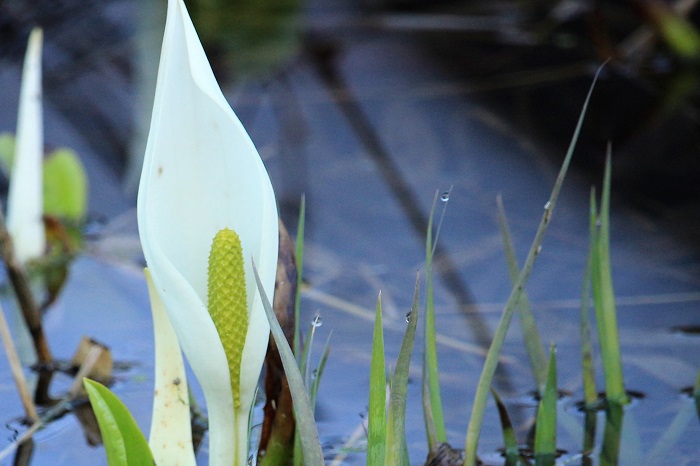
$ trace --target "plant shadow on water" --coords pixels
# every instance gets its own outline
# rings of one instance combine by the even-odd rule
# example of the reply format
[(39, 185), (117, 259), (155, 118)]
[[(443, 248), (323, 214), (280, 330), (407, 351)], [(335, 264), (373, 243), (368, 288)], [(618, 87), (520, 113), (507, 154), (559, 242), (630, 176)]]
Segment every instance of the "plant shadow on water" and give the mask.
[[(514, 242), (522, 250), (534, 231), (570, 132), (597, 60), (589, 54), (575, 54), (577, 67), (545, 68), (538, 59), (531, 69), (545, 74), (543, 81), (488, 90), (489, 78), (507, 52), (489, 47), (443, 47), (454, 36), (420, 35), (390, 25), (399, 15), (360, 16), (353, 8), (307, 2), (301, 22), (293, 4), (277, 54), (223, 89), (268, 164), (287, 224), (294, 226), (298, 195), (305, 192), (308, 204), (302, 323), (322, 315), (324, 332), (333, 328), (332, 351), (318, 395), (318, 425), (328, 462), (356, 435), (342, 464), (362, 464), (372, 327), (377, 290), (382, 289), (387, 361), (395, 361), (405, 328), (415, 272), (424, 262), (422, 251), (432, 190), (454, 185), (435, 260), (435, 308), (441, 385), (449, 443), (461, 447), (484, 356), (511, 286), (496, 215), (496, 194), (500, 193), (507, 208)], [(585, 125), (579, 150), (572, 160), (582, 168), (569, 174), (558, 209), (526, 290), (544, 342), (556, 342), (559, 389), (571, 394), (558, 401), (558, 446), (566, 464), (605, 464), (599, 452), (581, 459), (585, 417), (575, 406), (583, 396), (580, 364), (579, 299), (588, 247), (588, 188), (599, 179), (598, 167), (608, 138), (612, 138), (614, 174), (631, 191), (614, 191), (611, 212), (611, 254), (626, 388), (645, 394), (621, 412), (598, 410), (594, 445), (619, 446), (620, 465), (694, 464), (700, 454), (697, 415), (692, 399), (680, 392), (696, 382), (700, 344), (697, 333), (681, 330), (699, 327), (700, 267), (697, 245), (686, 241), (697, 221), (694, 208), (683, 212), (646, 199), (627, 155), (647, 140), (624, 128), (603, 135)], [(98, 217), (127, 218), (131, 200), (121, 194), (131, 110), (138, 94), (122, 64), (131, 62), (127, 41), (131, 32), (124, 18), (138, 15), (135, 2), (113, 0), (109, 9), (94, 7), (46, 28), (47, 49), (45, 87), (48, 144), (73, 146), (85, 160), (91, 180), (91, 212)], [(115, 389), (145, 431), (150, 419), (153, 344), (148, 301), (140, 267), (86, 254), (74, 263), (66, 289), (45, 318), (45, 328), (55, 356), (68, 359), (83, 334), (109, 344), (116, 361), (135, 362), (129, 370), (115, 373)], [(516, 319), (505, 343), (494, 385), (508, 408), (519, 442), (527, 440), (538, 405), (528, 395), (534, 388)], [(104, 452), (87, 446), (78, 423), (68, 415), (37, 434), (32, 464), (104, 464)], [(594, 94), (589, 119), (596, 124), (611, 104), (633, 111), (641, 80), (624, 78), (612, 64)], [(410, 457), (418, 465), (427, 455), (416, 353), (409, 377), (406, 428)], [(0, 438), (1, 449), (15, 436), (13, 420), (22, 413), (5, 359), (0, 357), (0, 414), (9, 427)], [(488, 404), (478, 452), (488, 464), (501, 464), (502, 437), (495, 404)], [(93, 42), (91, 51), (87, 40), (72, 35), (77, 20), (89, 25), (109, 23), (115, 42)], [(11, 1), (2, 23), (15, 24), (17, 51), (26, 44), (26, 12)], [(134, 242), (136, 229), (121, 229), (90, 246), (101, 254), (113, 245)], [(2, 60), (0, 79), (5, 90), (18, 87), (20, 60)], [(0, 131), (13, 130), (15, 122), (13, 95), (1, 94)], [(212, 46), (212, 57), (220, 57), (218, 71), (239, 78), (223, 47)], [(71, 381), (58, 374), (51, 390), (64, 391)], [(683, 121), (674, 137), (682, 138), (688, 123), (676, 112), (670, 121)], [(87, 95), (95, 114), (82, 109)], [(660, 132), (671, 123), (666, 120), (652, 132)], [(485, 67), (464, 65), (465, 57)], [(678, 190), (682, 191), (688, 178), (680, 178)], [(321, 353), (324, 333), (315, 351)]]

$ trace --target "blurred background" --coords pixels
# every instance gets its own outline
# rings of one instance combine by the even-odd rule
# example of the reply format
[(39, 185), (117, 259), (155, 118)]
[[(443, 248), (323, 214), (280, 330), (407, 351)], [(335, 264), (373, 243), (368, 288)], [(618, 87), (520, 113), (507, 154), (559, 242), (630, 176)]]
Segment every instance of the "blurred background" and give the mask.
[[(686, 400), (679, 393), (697, 377), (700, 317), (700, 182), (700, 9), (696, 1), (614, 0), (460, 0), (188, 0), (187, 5), (223, 91), (255, 143), (271, 175), (284, 221), (295, 232), (301, 194), (308, 200), (305, 316), (323, 315), (325, 333), (333, 328), (331, 360), (321, 389), (319, 427), (329, 459), (355, 434), (361, 440), (366, 401), (373, 306), (380, 288), (385, 301), (388, 357), (397, 354), (417, 271), (422, 265), (427, 216), (435, 191), (452, 191), (438, 254), (437, 308), (444, 395), (452, 444), (461, 447), (482, 358), (510, 286), (496, 219), (495, 196), (502, 193), (520, 257), (525, 255), (596, 69), (607, 62), (597, 83), (562, 199), (528, 289), (545, 340), (558, 343), (562, 386), (572, 393), (570, 404), (581, 397), (578, 340), (578, 303), (587, 248), (588, 189), (600, 183), (607, 143), (613, 152), (613, 264), (628, 385), (648, 395), (635, 410), (637, 435), (621, 464), (639, 464)], [(166, 5), (165, 0), (1, 0), (0, 5), (0, 132), (14, 131), (22, 60), (31, 27), (44, 28), (44, 104), (46, 149), (65, 146), (75, 149), (88, 169), (93, 237), (86, 258), (76, 262), (68, 289), (46, 319), (50, 341), (68, 356), (81, 332), (96, 336), (112, 347), (116, 358), (139, 362), (114, 389), (137, 406), (143, 406), (152, 370), (148, 306), (140, 276), (140, 252), (133, 208), (147, 134)], [(524, 397), (532, 388), (518, 331), (512, 329), (497, 385), (514, 409), (519, 439), (524, 440), (535, 408)], [(46, 433), (32, 464), (74, 464), (87, 453), (75, 426), (65, 419), (59, 431)], [(416, 370), (409, 396), (409, 445), (414, 464), (421, 464), (426, 455)], [(698, 426), (696, 421), (679, 433), (658, 464), (696, 464)], [(481, 442), (486, 457), (501, 445), (496, 411), (488, 416)], [(580, 439), (570, 432), (560, 446), (575, 455)], [(14, 400), (0, 409), (3, 420), (20, 414)], [(341, 460), (348, 464), (364, 464), (363, 452)], [(151, 413), (146, 405), (137, 419), (147, 426)], [(87, 300), (98, 299), (106, 306), (97, 313)], [(73, 454), (64, 450), (70, 436)], [(99, 461), (99, 450), (86, 461)]]

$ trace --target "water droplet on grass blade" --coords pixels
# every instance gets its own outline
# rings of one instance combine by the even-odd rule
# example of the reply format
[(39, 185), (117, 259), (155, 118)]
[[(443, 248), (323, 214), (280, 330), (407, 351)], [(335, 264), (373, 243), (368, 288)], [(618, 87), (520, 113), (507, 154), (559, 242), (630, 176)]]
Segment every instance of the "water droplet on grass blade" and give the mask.
[(313, 319), (312, 321), (312, 325), (315, 327), (320, 327), (323, 323), (322, 319), (320, 315), (321, 314), (316, 314)]
[(446, 202), (449, 201), (450, 196), (450, 192), (448, 191), (446, 191), (441, 194), (440, 199), (442, 202)]
[(412, 312), (413, 311), (410, 311), (406, 314), (405, 319), (407, 323), (409, 323), (411, 318)]

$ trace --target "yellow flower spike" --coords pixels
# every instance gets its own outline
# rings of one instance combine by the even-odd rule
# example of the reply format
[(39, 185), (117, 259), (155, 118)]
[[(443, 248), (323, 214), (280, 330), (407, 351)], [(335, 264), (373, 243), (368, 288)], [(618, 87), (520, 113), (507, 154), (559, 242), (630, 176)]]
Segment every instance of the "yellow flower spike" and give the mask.
[(240, 377), (241, 361), (249, 322), (243, 255), (240, 239), (235, 231), (225, 228), (217, 233), (213, 240), (209, 257), (208, 280), (208, 310), (219, 334), (228, 361), (234, 405), (236, 409), (240, 408)]

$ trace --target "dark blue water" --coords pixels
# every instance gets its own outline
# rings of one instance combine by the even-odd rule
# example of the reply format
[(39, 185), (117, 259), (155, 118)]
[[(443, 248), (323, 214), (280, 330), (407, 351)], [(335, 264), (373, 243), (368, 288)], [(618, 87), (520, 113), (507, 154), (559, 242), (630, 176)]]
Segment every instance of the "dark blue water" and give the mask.
[[(321, 314), (317, 351), (332, 329), (332, 351), (318, 398), (318, 426), (329, 461), (354, 434), (363, 443), (362, 415), (366, 411), (373, 312), (378, 291), (382, 290), (387, 357), (390, 365), (399, 349), (416, 274), (424, 263), (424, 225), (435, 191), (453, 188), (440, 239), (443, 254), (435, 287), (441, 380), (450, 443), (461, 448), (484, 355), (510, 288), (496, 217), (496, 194), (502, 194), (521, 261), (536, 229), (597, 59), (581, 54), (563, 70), (533, 59), (529, 71), (542, 73), (546, 80), (517, 84), (522, 75), (506, 72), (503, 45), (490, 55), (475, 46), (472, 56), (514, 82), (495, 95), (483, 75), (478, 82), (468, 77), (469, 42), (434, 33), (427, 39), (410, 31), (380, 28), (340, 2), (310, 4), (284, 20), (306, 27), (272, 37), (269, 43), (285, 54), (267, 56), (257, 68), (235, 69), (221, 50), (211, 52), (219, 75), (226, 78), (225, 93), (254, 140), (270, 172), (284, 219), (293, 226), (300, 194), (308, 200), (303, 323)], [(129, 189), (128, 157), (137, 142), (138, 117), (149, 105), (139, 97), (158, 60), (146, 58), (144, 70), (135, 59), (137, 4), (116, 0), (101, 7), (69, 9), (46, 23), (45, 93), (46, 143), (52, 146), (69, 145), (78, 151), (90, 172), (92, 216), (112, 223), (73, 268), (70, 283), (44, 322), (55, 356), (68, 360), (82, 335), (93, 336), (111, 347), (115, 360), (136, 364), (117, 375), (116, 391), (148, 431), (152, 377), (152, 337), (147, 295), (140, 268), (132, 195)], [(620, 464), (697, 464), (699, 427), (692, 402), (680, 390), (695, 383), (700, 337), (672, 331), (677, 326), (700, 326), (700, 262), (696, 245), (687, 241), (696, 223), (690, 197), (667, 204), (633, 191), (614, 190), (612, 208), (612, 260), (626, 385), (646, 395), (626, 412)], [(572, 394), (560, 402), (559, 447), (568, 451), (571, 464), (580, 464), (582, 418), (572, 406), (582, 397), (578, 328), (579, 298), (588, 243), (588, 198), (590, 186), (603, 178), (597, 162), (605, 150), (595, 126), (601, 112), (593, 112), (589, 129), (566, 184), (527, 289), (544, 341), (557, 343), (560, 387)], [(533, 387), (516, 318), (504, 349), (504, 361), (495, 384), (510, 407), (519, 440), (524, 442), (535, 408), (526, 395)], [(31, 24), (43, 16), (22, 9), (19, 1), (0, 11), (14, 41), (0, 61), (0, 131), (14, 130), (22, 44)], [(39, 433), (32, 465), (104, 464), (103, 450), (86, 446), (80, 428), (70, 415)], [(407, 433), (412, 464), (422, 464), (427, 453), (420, 404), (420, 352), (417, 346), (409, 387)], [(0, 416), (8, 423), (22, 414), (4, 358), (0, 358)], [(495, 407), (489, 406), (482, 432), (479, 454), (498, 465), (495, 453), (502, 443)], [(634, 179), (623, 138), (615, 179)], [(351, 453), (341, 464), (364, 464), (364, 453)], [(0, 449), (9, 443), (14, 433), (8, 428), (0, 437)], [(461, 54), (436, 53), (447, 42)], [(66, 377), (55, 382), (57, 391), (71, 383)], [(94, 39), (108, 29), (111, 40)], [(613, 72), (603, 77), (602, 88), (613, 79)], [(548, 99), (532, 97), (551, 89)], [(574, 111), (551, 116), (566, 106)]]

